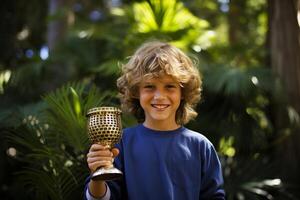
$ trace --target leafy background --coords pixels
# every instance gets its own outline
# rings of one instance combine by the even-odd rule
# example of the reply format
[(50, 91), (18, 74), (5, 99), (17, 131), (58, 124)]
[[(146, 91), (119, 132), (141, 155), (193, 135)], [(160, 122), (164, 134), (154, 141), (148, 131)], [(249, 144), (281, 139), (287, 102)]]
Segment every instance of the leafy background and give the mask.
[[(167, 41), (180, 48), (196, 60), (203, 77), (203, 98), (197, 109), (199, 116), (187, 126), (204, 134), (214, 143), (222, 161), (227, 199), (299, 199), (299, 138), (299, 85), (292, 81), (299, 75), (299, 27), (296, 16), (299, 11), (299, 1), (261, 0), (191, 0), (187, 1), (163, 0), (134, 1), (124, 0), (98, 1), (78, 0), (48, 0), (12, 1), (4, 0), (1, 7), (0, 40), (0, 144), (1, 153), (0, 165), (1, 199), (82, 199), (85, 178), (88, 174), (85, 158), (90, 143), (87, 137), (85, 113), (90, 107), (104, 105), (119, 105), (115, 82), (120, 73), (120, 67), (141, 43), (148, 40), (157, 39)], [(126, 127), (136, 123), (134, 118), (124, 113), (122, 126)], [(283, 65), (276, 59), (285, 56)], [(284, 70), (279, 71), (280, 65)], [(289, 42), (294, 38), (296, 42)]]

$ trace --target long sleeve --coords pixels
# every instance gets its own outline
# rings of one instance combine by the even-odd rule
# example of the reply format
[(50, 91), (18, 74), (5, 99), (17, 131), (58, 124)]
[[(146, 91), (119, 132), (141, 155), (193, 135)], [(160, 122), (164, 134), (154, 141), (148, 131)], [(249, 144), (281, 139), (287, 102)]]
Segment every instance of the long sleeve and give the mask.
[[(90, 180), (90, 178), (89, 176), (86, 180), (84, 192), (84, 200), (123, 200), (124, 198), (124, 188), (123, 179), (120, 180), (106, 181), (106, 185), (107, 189), (105, 195), (101, 198), (96, 198), (91, 195), (88, 188), (88, 184)], [(122, 145), (120, 141), (120, 144), (118, 144), (115, 146), (119, 149), (120, 153), (115, 159), (114, 164), (114, 166), (122, 171), (123, 171), (122, 167), (123, 165)]]
[(225, 200), (225, 193), (223, 187), (223, 181), (222, 170), (220, 162), (217, 154), (213, 146), (209, 143), (208, 143), (204, 152), (205, 152), (202, 168), (202, 172), (201, 173), (202, 175), (200, 197), (201, 200)]
[(223, 181), (221, 165), (216, 152), (210, 141), (201, 134), (182, 127), (171, 131), (159, 131), (148, 129), (141, 124), (131, 128), (125, 129), (121, 142), (117, 146), (121, 153), (115, 158), (114, 166), (123, 172), (123, 179), (106, 182), (111, 194), (109, 200), (144, 200), (148, 199), (169, 200), (185, 199), (186, 200), (225, 200), (225, 193), (223, 189)]
[(109, 188), (106, 184), (107, 189), (106, 192), (102, 198), (96, 198), (91, 195), (88, 188), (88, 183), (87, 183), (85, 188), (84, 199), (85, 200), (109, 200), (111, 196), (111, 193)]
[(118, 148), (120, 153), (119, 154), (115, 159), (114, 164), (114, 166), (123, 172), (123, 176), (122, 179), (110, 181), (107, 181), (108, 187), (110, 188), (111, 196), (111, 200), (127, 200), (125, 180), (124, 159), (124, 153), (123, 140), (121, 140), (116, 146), (116, 148)]

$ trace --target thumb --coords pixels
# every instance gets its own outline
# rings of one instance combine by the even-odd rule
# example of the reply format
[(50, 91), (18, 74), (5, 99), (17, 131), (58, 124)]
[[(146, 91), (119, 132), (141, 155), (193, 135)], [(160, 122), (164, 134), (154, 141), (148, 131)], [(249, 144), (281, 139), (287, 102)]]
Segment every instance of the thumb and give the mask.
[(117, 155), (118, 157), (119, 151), (119, 149), (118, 148), (114, 148), (112, 149), (111, 150), (111, 151), (113, 154), (114, 159)]

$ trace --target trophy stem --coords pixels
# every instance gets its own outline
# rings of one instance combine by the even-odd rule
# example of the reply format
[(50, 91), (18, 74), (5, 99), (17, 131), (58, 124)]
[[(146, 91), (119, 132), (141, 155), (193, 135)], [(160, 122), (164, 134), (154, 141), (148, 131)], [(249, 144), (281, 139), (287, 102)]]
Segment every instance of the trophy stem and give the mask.
[(112, 166), (110, 167), (103, 167), (99, 168), (91, 175), (91, 179), (94, 180), (103, 180), (101, 181), (113, 180), (122, 178), (122, 172), (118, 169)]

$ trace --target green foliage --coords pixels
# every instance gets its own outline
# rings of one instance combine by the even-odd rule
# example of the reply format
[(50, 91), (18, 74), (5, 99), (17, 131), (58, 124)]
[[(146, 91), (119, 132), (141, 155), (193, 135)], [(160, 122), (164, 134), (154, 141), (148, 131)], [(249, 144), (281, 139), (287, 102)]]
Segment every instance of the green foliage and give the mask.
[(290, 192), (292, 188), (297, 188), (297, 186), (284, 183), (280, 178), (274, 175), (278, 173), (274, 162), (270, 161), (271, 158), (266, 155), (261, 154), (257, 153), (250, 157), (237, 158), (235, 157), (227, 157), (222, 159), (222, 163), (224, 167), (225, 189), (227, 193), (227, 199), (234, 199), (241, 200), (245, 199), (250, 200), (255, 200), (259, 199), (264, 200), (274, 199), (287, 200), (294, 200), (299, 199)]
[[(22, 2), (16, 3), (15, 11), (8, 23), (16, 24), (16, 29), (9, 28), (9, 38), (18, 38), (11, 46), (6, 40), (0, 67), (0, 137), (6, 139), (1, 142), (1, 147), (12, 147), (17, 149), (17, 156), (12, 158), (15, 165), (19, 166), (15, 171), (19, 178), (17, 183), (21, 183), (29, 190), (28, 199), (77, 199), (81, 196), (84, 180), (88, 171), (84, 157), (89, 144), (85, 128), (85, 112), (91, 107), (105, 104), (118, 105), (115, 82), (120, 72), (120, 66), (143, 41), (154, 39), (163, 39), (179, 47), (198, 60), (199, 68), (203, 75), (203, 96), (201, 104), (197, 108), (199, 115), (195, 121), (191, 122), (188, 126), (206, 135), (215, 145), (220, 154), (223, 162), (227, 199), (293, 199), (285, 196), (286, 184), (280, 179), (278, 165), (274, 164), (273, 153), (282, 139), (288, 136), (292, 128), (299, 125), (299, 114), (291, 107), (286, 104), (285, 94), (280, 84), (269, 68), (267, 55), (269, 50), (265, 48), (267, 33), (267, 4), (265, 0), (253, 1), (248, 0), (226, 1), (199, 0), (187, 1), (170, 0), (124, 1), (118, 6), (113, 6), (104, 1), (79, 1), (72, 6), (68, 5), (59, 10), (55, 16), (46, 16), (46, 1), (34, 1), (34, 5)], [(51, 52), (48, 60), (41, 60), (38, 55), (39, 49), (45, 42), (46, 28), (49, 22), (67, 17), (69, 23), (65, 30), (64, 40)], [(274, 121), (274, 108), (283, 110), (284, 117), (283, 128), (277, 131)], [(53, 72), (54, 66), (59, 66), (63, 79), (59, 80), (63, 87), (53, 91), (55, 75)], [(131, 126), (135, 121), (132, 116), (123, 114), (123, 127)], [(90, 13), (95, 10), (100, 12), (99, 20), (90, 20)], [(34, 55), (31, 59), (25, 56), (27, 49), (33, 50)], [(267, 180), (280, 181), (278, 185), (269, 186)], [(232, 10), (224, 11), (220, 9), (223, 4)], [(236, 37), (233, 42), (229, 37), (233, 32)], [(92, 82), (99, 87), (88, 87)], [(4, 19), (8, 12), (1, 12)], [(65, 84), (71, 81), (80, 83)], [(41, 94), (47, 94), (41, 98)]]
[[(61, 135), (64, 144), (73, 148), (75, 152), (82, 152), (88, 145), (86, 136), (85, 125), (86, 125), (85, 114), (89, 108), (96, 106), (100, 106), (103, 102), (106, 97), (107, 99), (109, 94), (108, 92), (100, 94), (98, 90), (93, 87), (90, 89), (87, 97), (83, 99), (84, 90), (85, 86), (82, 84), (78, 84), (74, 86), (67, 85), (63, 87), (59, 90), (53, 92), (49, 94), (44, 98), (49, 107), (47, 123), (48, 123), (50, 127), (55, 127), (55, 132)], [(68, 131), (66, 134), (66, 129)]]
[(94, 86), (87, 88), (87, 86), (81, 83), (75, 83), (73, 84), (68, 84), (59, 89), (48, 94), (44, 97), (42, 103), (26, 108), (22, 109), (19, 113), (18, 123), (13, 124), (14, 129), (8, 137), (13, 145), (17, 150), (17, 159), (22, 163), (23, 169), (17, 172), (16, 175), (20, 184), (29, 189), (30, 196), (35, 199), (53, 199), (57, 200), (61, 199), (73, 199), (81, 195), (81, 189), (83, 188), (84, 180), (87, 176), (88, 170), (85, 163), (85, 155), (86, 151), (89, 146), (89, 142), (86, 131), (86, 119), (85, 114), (89, 108), (106, 104), (106, 105), (111, 101), (113, 94), (110, 92), (101, 92)]
[[(166, 1), (154, 0), (137, 3), (134, 3), (132, 9), (129, 14), (134, 22), (134, 26), (132, 26), (131, 33), (132, 35), (128, 37), (129, 43), (136, 43), (136, 38), (141, 38), (142, 40), (146, 40), (150, 38), (160, 38), (164, 40), (172, 41), (175, 45), (185, 50), (189, 45), (197, 45), (204, 46), (207, 41), (203, 42), (205, 33), (210, 30), (205, 30), (209, 27), (209, 23), (206, 20), (198, 18), (191, 13), (184, 5), (182, 2), (174, 0)], [(206, 39), (210, 40), (210, 38), (206, 37)], [(138, 41), (139, 43), (142, 41)]]

